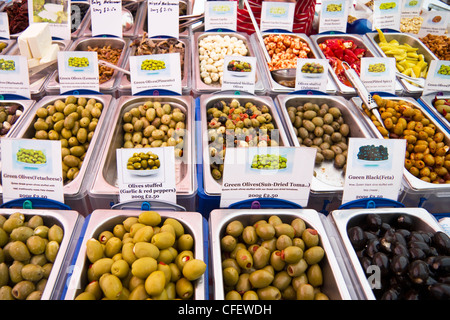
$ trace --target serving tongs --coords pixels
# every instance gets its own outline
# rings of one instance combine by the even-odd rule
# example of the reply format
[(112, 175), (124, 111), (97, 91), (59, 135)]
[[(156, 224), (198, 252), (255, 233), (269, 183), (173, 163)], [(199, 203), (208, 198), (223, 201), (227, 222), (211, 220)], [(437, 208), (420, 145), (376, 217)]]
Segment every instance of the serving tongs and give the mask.
[(374, 100), (372, 96), (363, 83), (359, 77), (356, 71), (352, 69), (348, 63), (344, 61), (341, 61), (345, 74), (355, 89), (357, 93), (367, 107), (374, 115), (381, 125), (385, 128), (385, 126), (378, 109), (379, 108), (377, 104)]
[(45, 70), (46, 74), (49, 74), (55, 70), (56, 70), (57, 61), (55, 58), (55, 60), (29, 68), (28, 69), (29, 76), (30, 78), (35, 75)]
[(179, 28), (185, 28), (195, 23), (200, 21), (204, 21), (204, 13), (199, 13), (201, 14), (179, 16), (179, 20), (180, 22), (186, 20), (188, 20), (179, 24)]
[(423, 78), (414, 78), (406, 75), (399, 72), (396, 72), (396, 76), (400, 78), (402, 78), (412, 83), (417, 85), (422, 88), (426, 87), (425, 86), (425, 79)]
[(100, 60), (99, 58), (98, 63), (99, 65), (103, 65), (110, 68), (114, 69), (125, 74), (129, 75), (131, 74), (130, 71), (127, 70), (119, 67), (111, 63), (104, 60)]

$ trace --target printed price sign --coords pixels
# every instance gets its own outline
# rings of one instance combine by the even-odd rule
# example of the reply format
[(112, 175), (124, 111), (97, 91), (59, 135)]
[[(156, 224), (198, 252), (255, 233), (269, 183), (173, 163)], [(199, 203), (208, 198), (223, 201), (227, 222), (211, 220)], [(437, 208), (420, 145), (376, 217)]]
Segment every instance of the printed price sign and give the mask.
[(402, 139), (380, 139), (350, 138), (349, 143), (343, 197), (342, 203), (360, 199), (371, 198), (385, 198), (393, 200), (397, 200), (404, 171), (404, 167), (406, 140)]
[(230, 56), (224, 56), (224, 62), (223, 77), (221, 90), (237, 90), (249, 92), (254, 93), (255, 89), (256, 75), (256, 57)]
[(174, 147), (161, 147), (157, 148), (139, 148), (117, 149), (117, 164), (119, 187), (119, 198), (121, 202), (132, 200), (161, 200), (176, 203), (175, 161)]
[(205, 30), (207, 31), (213, 29), (226, 29), (234, 31), (238, 30), (237, 29), (237, 2), (231, 1), (205, 1), (204, 5), (205, 7), (205, 15), (204, 19), (205, 23)]
[(15, 94), (23, 96), (27, 98), (31, 98), (30, 92), (29, 79), (27, 58), (24, 56), (16, 56), (2, 55), (0, 58), (0, 94)]
[(9, 24), (8, 16), (6, 12), (0, 12), (0, 38), (10, 39)]
[(51, 199), (64, 203), (63, 184), (61, 154), (61, 142), (49, 140), (21, 139), (2, 138), (1, 143), (2, 173), (3, 201), (5, 202), (21, 198), (27, 198), (29, 197)]
[(319, 33), (330, 31), (335, 31), (346, 32), (348, 15), (349, 13), (349, 7), (345, 0), (323, 0), (322, 3), (320, 19), (319, 24)]
[(424, 89), (423, 94), (427, 94), (433, 92), (446, 91), (450, 91), (450, 61), (442, 60), (432, 60), (430, 63), (429, 71), (428, 71)]
[(428, 11), (423, 14), (424, 19), (418, 34), (419, 37), (424, 37), (428, 34), (439, 35), (443, 35), (446, 33), (450, 16), (449, 12), (441, 11)]
[(325, 92), (327, 87), (328, 79), (328, 68), (329, 64), (327, 59), (301, 59), (297, 59), (297, 64), (295, 86), (295, 90), (316, 90)]
[(116, 36), (120, 38), (123, 36), (122, 29), (122, 0), (91, 0), (91, 4), (90, 8), (91, 14), (91, 22), (92, 34), (93, 36), (102, 35), (109, 35)]
[(404, 18), (413, 18), (419, 16), (421, 9), (423, 1), (424, 0), (403, 0), (402, 2), (402, 6), (401, 17)]
[(293, 29), (293, 24), (295, 8), (295, 2), (278, 2), (262, 1), (261, 17), (261, 21), (260, 26), (261, 31), (271, 30), (272, 29), (292, 31)]
[(63, 94), (68, 91), (84, 89), (99, 91), (98, 56), (96, 52), (80, 51), (65, 51), (61, 52), (58, 52), (58, 70), (60, 86), (60, 93)]
[(170, 38), (179, 38), (179, 0), (169, 0), (165, 1), (153, 0), (148, 0), (148, 36), (149, 38), (153, 37), (166, 36)]
[(400, 1), (396, 0), (375, 0), (373, 8), (373, 19), (372, 30), (388, 28), (389, 29), (400, 30), (401, 9), (400, 5)]
[(369, 92), (376, 91), (381, 91), (390, 93), (395, 94), (396, 68), (396, 62), (395, 58), (376, 58), (363, 57), (361, 60), (361, 71), (360, 76), (361, 80), (369, 91)]
[(50, 32), (53, 37), (67, 40), (71, 40), (71, 22), (70, 15), (71, 17), (70, 0), (61, 0), (56, 3), (52, 0), (28, 0), (28, 15), (30, 23), (38, 23), (45, 22), (49, 23)]
[(220, 207), (227, 207), (234, 203), (247, 199), (258, 198), (270, 198), (287, 200), (298, 204), (302, 206), (306, 206), (309, 198), (310, 188), (313, 172), (316, 149), (304, 147), (253, 147), (249, 148), (227, 148), (226, 150)]

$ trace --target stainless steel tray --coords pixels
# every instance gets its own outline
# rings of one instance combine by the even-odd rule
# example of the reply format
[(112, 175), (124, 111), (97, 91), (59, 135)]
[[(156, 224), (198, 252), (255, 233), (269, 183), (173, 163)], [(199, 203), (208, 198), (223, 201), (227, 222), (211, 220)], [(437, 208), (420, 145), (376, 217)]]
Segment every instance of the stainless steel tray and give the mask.
[(95, 198), (96, 203), (103, 201), (105, 206), (109, 206), (110, 202), (115, 199), (117, 203), (119, 199), (119, 192), (117, 172), (116, 149), (122, 148), (123, 142), (123, 114), (131, 109), (140, 105), (147, 101), (158, 101), (162, 103), (168, 103), (181, 109), (186, 114), (186, 131), (184, 152), (182, 157), (176, 160), (175, 166), (176, 170), (176, 183), (177, 195), (192, 195), (195, 191), (195, 147), (194, 136), (195, 132), (194, 125), (194, 110), (192, 97), (188, 96), (141, 96), (137, 97), (127, 96), (122, 96), (117, 100), (117, 104), (111, 114), (108, 122), (110, 129), (104, 138), (97, 162), (98, 163), (93, 171), (94, 179), (91, 187), (89, 191), (90, 197)]
[[(258, 60), (261, 61), (263, 74), (268, 83), (269, 89), (270, 94), (274, 94), (287, 93), (295, 91), (295, 87), (289, 87), (281, 84), (275, 81), (272, 77), (271, 72), (270, 72), (260, 44), (254, 33), (252, 39), (253, 44), (258, 55)], [(287, 35), (292, 37), (299, 38), (308, 44), (308, 45), (311, 50), (309, 58), (318, 58), (320, 57), (319, 53), (308, 36), (306, 34), (290, 33), (273, 33), (263, 32), (262, 35), (263, 39), (271, 35)], [(326, 93), (331, 94), (336, 93), (337, 88), (330, 75), (329, 75), (326, 89)]]
[[(45, 85), (50, 78), (51, 74), (44, 72), (39, 72), (39, 73), (32, 75), (29, 80), (30, 86), (30, 93), (32, 97), (39, 97), (44, 94)], [(72, 43), (72, 40), (53, 40), (52, 43), (54, 44), (58, 44), (60, 48), (60, 51), (67, 51)], [(19, 47), (16, 42), (16, 44), (8, 53), (8, 55), (20, 55)], [(54, 68), (56, 67), (51, 67)]]
[[(444, 196), (448, 196), (450, 189), (450, 184), (437, 184), (425, 182), (414, 176), (404, 167), (404, 179), (408, 188), (412, 191), (421, 193), (426, 192), (431, 192), (436, 195), (442, 194)], [(425, 108), (412, 98), (406, 97), (390, 97), (386, 98), (394, 101), (403, 100), (412, 103), (417, 109), (421, 110), (424, 115), (436, 126), (436, 132), (443, 132), (445, 137), (444, 141), (447, 146), (450, 146), (450, 133), (445, 130), (429, 113)], [(364, 120), (373, 138), (383, 139), (383, 137), (376, 127), (366, 114), (362, 109), (362, 100), (356, 97), (351, 99), (351, 101), (359, 112), (360, 118)]]
[[(93, 98), (102, 103), (103, 107), (102, 114), (99, 120), (94, 134), (90, 142), (90, 146), (87, 151), (82, 165), (76, 178), (63, 186), (65, 201), (80, 194), (85, 184), (86, 177), (84, 176), (91, 174), (91, 167), (97, 156), (99, 145), (98, 145), (102, 140), (101, 138), (107, 128), (103, 126), (109, 126), (105, 119), (108, 117), (109, 110), (112, 97), (108, 95), (82, 95), (88, 99)], [(25, 120), (21, 122), (20, 128), (14, 131), (14, 138), (33, 139), (34, 137), (35, 130), (33, 125), (36, 119), (36, 111), (41, 107), (45, 107), (53, 103), (59, 99), (65, 99), (69, 95), (62, 95), (58, 96), (45, 96), (29, 110), (29, 115)]]
[(226, 226), (232, 221), (237, 220), (243, 223), (244, 226), (252, 224), (261, 219), (267, 220), (270, 216), (275, 215), (279, 216), (284, 223), (289, 223), (296, 218), (300, 218), (304, 220), (307, 227), (311, 227), (318, 231), (320, 238), (320, 244), (325, 252), (325, 256), (321, 263), (323, 275), (323, 285), (320, 289), (332, 300), (350, 300), (351, 296), (346, 284), (344, 276), (339, 265), (334, 251), (329, 240), (322, 220), (317, 211), (310, 209), (256, 209), (250, 210), (242, 209), (238, 210), (228, 209), (221, 210), (217, 209), (211, 212), (209, 220), (210, 230), (210, 241), (212, 268), (214, 283), (214, 299), (219, 300), (223, 300), (225, 296), (223, 281), (222, 264), (221, 239), (226, 233)]
[[(341, 112), (346, 124), (349, 124), (351, 135), (348, 137), (370, 137), (370, 133), (361, 122), (358, 114), (354, 112), (350, 103), (344, 97), (323, 95), (325, 96), (303, 95), (278, 95), (275, 101), (280, 111), (291, 145), (300, 147), (297, 137), (287, 111), (288, 107), (302, 105), (307, 102), (311, 102), (320, 105), (325, 103), (332, 107), (337, 107)], [(324, 161), (319, 165), (315, 165), (314, 174), (311, 185), (311, 192), (320, 194), (325, 193), (342, 193), (344, 184), (345, 177), (343, 169), (334, 168), (333, 161)]]
[(208, 144), (209, 144), (208, 137), (207, 118), (206, 111), (208, 106), (222, 100), (228, 103), (233, 99), (237, 99), (241, 104), (245, 104), (245, 102), (251, 102), (258, 106), (262, 105), (266, 105), (269, 109), (272, 116), (275, 127), (279, 132), (279, 146), (289, 146), (289, 141), (285, 132), (282, 121), (278, 114), (273, 101), (270, 97), (246, 95), (220, 94), (205, 94), (200, 97), (201, 127), (201, 132), (203, 167), (203, 172), (204, 188), (207, 195), (216, 196), (221, 194), (222, 185), (222, 180), (215, 180), (212, 176), (210, 166), (211, 165)]
[(62, 228), (64, 232), (64, 235), (57, 255), (55, 260), (46, 285), (42, 295), (41, 300), (59, 300), (61, 296), (62, 290), (66, 280), (69, 266), (69, 264), (74, 254), (76, 244), (84, 219), (78, 212), (69, 210), (55, 210), (33, 209), (0, 209), (0, 215), (7, 217), (16, 212), (22, 213), (25, 217), (25, 222), (34, 215), (38, 215), (42, 217), (45, 225), (49, 227), (55, 224)]
[[(201, 79), (200, 72), (199, 49), (199, 42), (206, 37), (211, 36), (219, 35), (223, 37), (226, 36), (235, 37), (239, 40), (243, 41), (247, 48), (248, 52), (247, 56), (255, 56), (255, 50), (254, 50), (248, 35), (244, 33), (234, 32), (196, 32), (193, 37), (192, 48), (192, 65), (193, 69), (192, 74), (192, 90), (198, 94), (210, 93), (222, 90), (221, 89), (221, 84), (218, 82), (208, 85)], [(264, 85), (262, 81), (262, 76), (257, 67), (256, 72), (255, 93), (261, 93), (265, 91)]]
[(8, 40), (4, 39), (0, 39), (0, 43), (6, 43), (6, 47), (1, 51), (0, 55), (7, 55), (9, 50), (10, 51), (13, 48), (16, 43), (16, 40), (10, 39)]
[[(145, 2), (144, 6), (140, 9), (142, 12), (140, 21), (138, 26), (137, 26), (135, 35), (138, 36), (142, 36), (148, 29), (148, 15), (147, 17), (148, 11), (148, 5), (147, 7), (148, 1), (143, 1)], [(180, 0), (179, 3), (179, 14), (180, 16), (185, 15), (191, 15), (192, 13), (192, 5), (189, 0), (188, 1)], [(183, 28), (183, 30), (179, 30), (179, 37), (189, 37), (191, 33), (191, 26), (190, 26), (186, 28)]]
[[(429, 108), (430, 112), (431, 113), (442, 123), (444, 128), (448, 131), (450, 132), (450, 121), (449, 121), (440, 113), (439, 112), (433, 104), (433, 99), (434, 101), (435, 97), (439, 98), (439, 96), (435, 93), (431, 93), (426, 95), (423, 95), (418, 99), (422, 102)], [(444, 92), (443, 94), (446, 96), (450, 96), (450, 92)]]
[[(191, 74), (190, 70), (191, 56), (191, 47), (190, 42), (188, 38), (181, 38), (177, 41), (183, 43), (185, 49), (184, 60), (184, 65), (182, 71), (181, 86), (183, 95), (190, 93), (191, 85)], [(131, 88), (130, 75), (122, 74), (118, 89), (121, 95), (131, 95)], [(138, 47), (130, 45), (130, 49), (128, 49), (126, 59), (125, 69), (129, 70), (129, 56), (135, 56)], [(156, 43), (167, 40), (162, 38), (151, 38)]]
[(351, 274), (352, 282), (354, 282), (354, 287), (359, 291), (357, 294), (361, 300), (376, 300), (370, 284), (347, 234), (347, 230), (353, 226), (360, 225), (368, 214), (379, 214), (385, 223), (400, 215), (406, 214), (413, 218), (415, 226), (415, 230), (432, 231), (443, 231), (443, 229), (436, 220), (429, 212), (422, 208), (380, 208), (378, 209), (357, 209), (337, 210), (333, 211), (329, 214), (327, 219), (336, 227), (339, 238), (343, 257), (348, 270), (352, 270)]
[[(118, 61), (117, 66), (122, 67), (124, 62), (124, 58), (126, 54), (128, 47), (129, 40), (116, 38), (112, 37), (91, 38), (87, 37), (82, 37), (75, 40), (67, 51), (88, 51), (88, 46), (95, 47), (111, 46), (111, 48), (118, 49), (122, 49), (121, 55)], [(59, 82), (58, 71), (55, 71), (50, 77), (47, 82), (45, 90), (50, 94), (55, 95), (60, 93), (60, 86)], [(113, 76), (107, 81), (99, 85), (100, 92), (105, 93), (111, 94), (117, 87), (118, 71), (114, 71)]]
[[(363, 36), (356, 34), (324, 34), (320, 35), (314, 35), (310, 36), (311, 40), (313, 43), (317, 52), (318, 52), (321, 59), (326, 59), (325, 55), (320, 48), (319, 45), (329, 39), (340, 39), (351, 40), (360, 48), (366, 49), (365, 57), (378, 57), (377, 51), (369, 43), (365, 42)], [(356, 90), (352, 87), (347, 86), (340, 81), (337, 76), (335, 72), (329, 68), (329, 72), (334, 81), (341, 95), (357, 95)], [(403, 87), (397, 79), (395, 82), (395, 95), (401, 95), (403, 91)]]
[[(123, 32), (122, 36), (129, 38), (135, 36), (138, 29), (138, 25), (139, 25), (145, 10), (146, 10), (146, 5), (145, 1), (136, 1), (124, 0), (122, 2), (122, 6), (129, 10), (132, 14), (134, 18), (134, 23), (131, 29)], [(90, 14), (83, 29), (82, 37), (92, 37), (92, 23)]]
[[(73, 274), (67, 288), (66, 295), (62, 298), (66, 300), (74, 300), (76, 296), (82, 292), (87, 284), (87, 273), (90, 263), (86, 257), (86, 242), (91, 238), (97, 238), (101, 232), (108, 230), (112, 231), (113, 227), (117, 224), (123, 222), (126, 218), (139, 215), (141, 211), (133, 210), (113, 210), (96, 210), (91, 214), (89, 222), (84, 233), (82, 242), (76, 255), (76, 260), (73, 266), (76, 273)], [(203, 260), (208, 264), (204, 259), (205, 255), (203, 227), (203, 218), (198, 212), (181, 212), (159, 211), (163, 221), (168, 218), (175, 218), (184, 226), (185, 232), (192, 235), (194, 239), (194, 258)], [(194, 292), (194, 300), (204, 300), (208, 298), (206, 296), (208, 281), (204, 275), (195, 281)]]
[[(384, 33), (387, 41), (396, 40), (401, 44), (406, 43), (418, 49), (416, 53), (424, 55), (424, 59), (429, 65), (432, 60), (439, 60), (428, 48), (428, 47), (415, 36), (410, 34), (404, 33)], [(413, 85), (402, 78), (400, 81), (404, 88), (404, 94), (420, 94), (423, 92), (423, 88)], [(371, 44), (375, 47), (380, 56), (387, 57), (381, 49), (378, 44), (379, 40), (379, 36), (377, 32), (370, 32), (365, 35), (369, 40)]]

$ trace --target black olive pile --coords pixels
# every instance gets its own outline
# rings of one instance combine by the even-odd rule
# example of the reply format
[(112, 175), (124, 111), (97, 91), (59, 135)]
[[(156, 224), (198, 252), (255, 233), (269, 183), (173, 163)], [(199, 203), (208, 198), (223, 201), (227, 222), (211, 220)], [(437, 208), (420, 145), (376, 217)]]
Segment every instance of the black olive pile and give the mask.
[(371, 145), (367, 145), (365, 146), (361, 146), (357, 155), (358, 159), (362, 160), (375, 161), (387, 160), (388, 158), (388, 149), (382, 145), (378, 146)]
[(400, 215), (393, 217), (391, 221), (385, 223), (379, 214), (368, 214), (361, 226), (354, 226), (347, 230), (348, 236), (364, 270), (368, 270), (369, 266), (379, 267), (381, 288), (373, 288), (373, 292), (376, 298), (382, 300), (450, 300), (450, 239), (446, 233), (440, 231), (430, 232), (416, 230), (414, 218), (408, 215)]

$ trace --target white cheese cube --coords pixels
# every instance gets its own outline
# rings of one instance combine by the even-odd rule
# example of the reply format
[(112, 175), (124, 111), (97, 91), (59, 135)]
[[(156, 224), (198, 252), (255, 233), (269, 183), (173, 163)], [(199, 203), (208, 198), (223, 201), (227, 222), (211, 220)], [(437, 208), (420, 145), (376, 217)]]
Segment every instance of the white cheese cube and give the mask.
[(52, 41), (50, 30), (48, 23), (33, 23), (18, 37), (23, 39), (21, 40), (26, 40), (28, 44), (29, 49), (33, 58), (42, 58), (46, 54), (47, 50), (51, 47)]
[(31, 68), (39, 65), (40, 63), (40, 59), (34, 58), (30, 58), (32, 59), (28, 59), (28, 67)]
[(27, 59), (31, 59), (32, 58), (32, 54), (28, 44), (27, 38), (26, 40), (21, 34), (18, 38), (18, 43), (20, 54), (20, 55), (28, 57), (27, 58)]
[(43, 64), (56, 60), (59, 50), (59, 45), (57, 44), (52, 44), (51, 46), (45, 55), (41, 58), (40, 63)]

